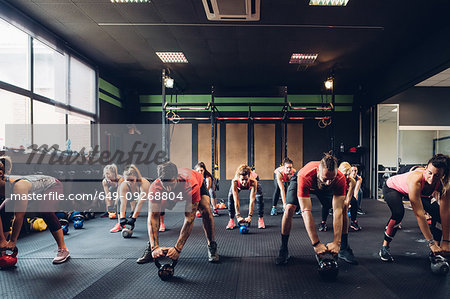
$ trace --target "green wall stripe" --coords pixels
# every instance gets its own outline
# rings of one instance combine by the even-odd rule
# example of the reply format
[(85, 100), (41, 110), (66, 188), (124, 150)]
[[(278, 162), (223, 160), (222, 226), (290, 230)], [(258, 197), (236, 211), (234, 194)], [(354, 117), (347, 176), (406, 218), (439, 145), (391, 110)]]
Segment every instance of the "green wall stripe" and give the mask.
[[(232, 103), (236, 102), (253, 103), (262, 103), (266, 102), (275, 103), (284, 103), (284, 97), (215, 97), (215, 103)], [(287, 95), (288, 102), (297, 103), (318, 103), (322, 102), (329, 103), (331, 102), (331, 95)], [(179, 103), (206, 103), (211, 101), (211, 95), (178, 95), (176, 98)], [(140, 95), (140, 103), (144, 104), (147, 103), (162, 103), (162, 95)], [(335, 95), (335, 103), (353, 103), (353, 95)], [(170, 96), (166, 96), (166, 100), (170, 102)], [(172, 96), (172, 101), (175, 101), (175, 96)]]
[(99, 88), (100, 88), (119, 98), (121, 98), (120, 91), (119, 89), (110, 83), (101, 78), (99, 78)]
[(109, 103), (120, 108), (122, 108), (122, 103), (119, 101), (101, 92), (99, 92), (99, 97), (100, 99)]

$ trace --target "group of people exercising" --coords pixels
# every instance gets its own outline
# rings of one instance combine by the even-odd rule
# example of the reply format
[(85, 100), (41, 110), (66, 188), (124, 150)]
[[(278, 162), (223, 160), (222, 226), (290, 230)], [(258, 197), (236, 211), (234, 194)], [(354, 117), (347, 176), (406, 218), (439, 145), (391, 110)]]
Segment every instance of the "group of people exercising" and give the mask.
[[(216, 197), (214, 191), (214, 179), (202, 163), (196, 164), (195, 169), (179, 168), (170, 161), (157, 166), (157, 177), (154, 181), (144, 178), (135, 165), (126, 166), (122, 177), (114, 164), (104, 167), (104, 179), (102, 183), (106, 194), (107, 211), (111, 211), (114, 201), (113, 194), (118, 195), (117, 223), (110, 232), (118, 232), (127, 224), (133, 227), (144, 203), (148, 202), (148, 218), (147, 225), (149, 240), (143, 255), (136, 261), (140, 264), (165, 256), (177, 261), (191, 232), (196, 213), (200, 213), (207, 242), (209, 262), (218, 262), (219, 258), (215, 234), (214, 215), (218, 214)], [(301, 214), (312, 246), (317, 255), (332, 254), (351, 264), (358, 264), (349, 244), (348, 229), (360, 230), (356, 219), (362, 178), (357, 175), (357, 168), (345, 162), (338, 165), (336, 157), (326, 153), (320, 161), (313, 161), (296, 171), (291, 160), (287, 159), (274, 172), (275, 189), (272, 202), (271, 215), (277, 215), (277, 205), (280, 195), (283, 205), (283, 213), (281, 227), (281, 246), (275, 264), (286, 264), (289, 259), (288, 244), (294, 213)], [(389, 178), (383, 188), (384, 198), (392, 213), (385, 230), (383, 243), (379, 252), (382, 261), (390, 262), (394, 261), (389, 247), (404, 216), (403, 198), (409, 198), (420, 229), (432, 253), (450, 253), (449, 235), (450, 221), (450, 185), (449, 180), (450, 156), (438, 154), (430, 159), (426, 166)], [(11, 213), (5, 212), (5, 188), (19, 194), (62, 192), (62, 184), (56, 179), (45, 175), (11, 176), (12, 162), (8, 157), (1, 157), (0, 164), (0, 218), (0, 250), (11, 250), (15, 248), (25, 213), (23, 208)], [(234, 229), (237, 223), (251, 223), (256, 201), (258, 213), (258, 228), (264, 229), (264, 204), (262, 190), (258, 176), (246, 165), (240, 165), (237, 169), (228, 194), (229, 221), (225, 229)], [(159, 232), (164, 231), (164, 211), (173, 209), (178, 202), (185, 202), (184, 222), (176, 242), (171, 248), (159, 244)], [(64, 263), (70, 255), (65, 243), (60, 223), (54, 213), (43, 211), (41, 215), (47, 223), (58, 246), (58, 253), (52, 263)], [(327, 244), (320, 242), (312, 212), (312, 197), (318, 198), (322, 206), (322, 215), (319, 231), (328, 230), (326, 222), (331, 208), (333, 219), (333, 240)], [(239, 193), (242, 189), (250, 191), (247, 217), (241, 214)], [(170, 193), (183, 195), (172, 200), (158, 200)], [(126, 218), (127, 201), (132, 202), (132, 216)], [(431, 226), (427, 222), (425, 211), (431, 216)], [(14, 219), (11, 231), (8, 223), (12, 217)], [(129, 200), (128, 192), (134, 195), (133, 200)], [(350, 209), (350, 221), (346, 215)]]

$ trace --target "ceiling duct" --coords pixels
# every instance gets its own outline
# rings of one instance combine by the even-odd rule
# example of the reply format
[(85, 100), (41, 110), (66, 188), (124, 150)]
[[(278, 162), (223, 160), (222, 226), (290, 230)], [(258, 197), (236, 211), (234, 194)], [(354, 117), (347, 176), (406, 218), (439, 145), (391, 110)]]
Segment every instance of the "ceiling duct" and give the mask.
[(202, 0), (203, 4), (208, 20), (215, 21), (260, 21), (260, 0)]

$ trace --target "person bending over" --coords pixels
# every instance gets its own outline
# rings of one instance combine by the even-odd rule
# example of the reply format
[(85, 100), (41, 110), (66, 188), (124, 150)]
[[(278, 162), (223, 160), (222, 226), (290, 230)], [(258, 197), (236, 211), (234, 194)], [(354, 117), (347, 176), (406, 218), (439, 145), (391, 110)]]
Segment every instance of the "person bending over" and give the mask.
[[(149, 201), (148, 232), (150, 241), (141, 259), (150, 262), (152, 257), (156, 259), (160, 257), (165, 256), (173, 260), (178, 260), (181, 252), (192, 231), (196, 211), (200, 210), (202, 216), (204, 233), (207, 239), (208, 257), (209, 262), (218, 262), (219, 258), (214, 230), (214, 219), (211, 212), (209, 196), (206, 187), (203, 183), (203, 176), (196, 171), (185, 168), (178, 169), (174, 163), (167, 162), (162, 164), (158, 165), (157, 170), (158, 177), (152, 184), (149, 191)], [(177, 241), (173, 247), (166, 247), (160, 246), (159, 241), (160, 211), (167, 209), (172, 209), (179, 199), (180, 193), (185, 205), (184, 222)]]
[[(258, 182), (256, 173), (252, 172), (250, 167), (244, 164), (238, 167), (236, 171), (235, 176), (231, 182), (231, 184), (228, 196), (228, 206), (230, 219), (226, 228), (227, 230), (234, 229), (235, 226), (234, 219), (236, 215), (238, 223), (244, 222), (251, 223), (254, 209), (255, 200), (256, 200), (258, 211), (258, 229), (264, 229), (265, 225), (263, 220), (264, 210), (264, 204), (262, 191), (262, 187)], [(249, 211), (248, 215), (245, 219), (241, 216), (240, 211), (239, 192), (243, 190), (250, 190), (249, 203)]]
[(290, 179), (292, 175), (297, 171), (293, 167), (293, 161), (286, 157), (283, 162), (283, 166), (278, 167), (274, 172), (274, 181), (275, 189), (273, 194), (272, 203), (272, 207), (270, 215), (274, 216), (278, 214), (277, 209), (277, 205), (280, 195), (282, 200), (283, 207), (283, 211), (285, 210), (286, 202), (286, 191), (290, 183)]
[[(450, 200), (449, 185), (449, 178), (450, 160), (449, 156), (441, 154), (437, 154), (428, 161), (426, 168), (418, 168), (412, 171), (390, 177), (383, 186), (383, 191), (384, 199), (391, 211), (391, 216), (386, 226), (383, 243), (379, 253), (381, 260), (387, 262), (395, 261), (390, 252), (390, 245), (404, 216), (403, 198), (409, 198), (410, 203), (417, 220), (420, 229), (432, 253), (436, 254), (449, 251)], [(428, 224), (425, 215), (426, 211), (432, 218), (431, 229)]]
[[(281, 231), (281, 238), (282, 242), (276, 262), (279, 265), (287, 263), (289, 258), (288, 249), (288, 242), (292, 224), (293, 215), (298, 205), (300, 206), (305, 226), (315, 252), (318, 255), (322, 255), (328, 252), (334, 255), (338, 254), (341, 244), (343, 216), (342, 212), (344, 205), (346, 190), (346, 181), (344, 176), (337, 168), (337, 159), (329, 154), (325, 154), (323, 158), (319, 161), (313, 161), (308, 163), (291, 177), (291, 182), (288, 188), (287, 195), (287, 203), (285, 211), (283, 215)], [(311, 210), (312, 209), (311, 194), (317, 196), (322, 205), (333, 206), (334, 240), (326, 245), (320, 242), (315, 226)]]

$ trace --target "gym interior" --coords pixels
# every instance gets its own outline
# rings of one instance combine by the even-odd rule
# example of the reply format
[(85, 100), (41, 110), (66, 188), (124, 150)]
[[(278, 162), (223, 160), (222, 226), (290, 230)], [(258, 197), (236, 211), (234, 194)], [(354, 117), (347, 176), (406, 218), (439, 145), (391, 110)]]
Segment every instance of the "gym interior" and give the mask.
[[(207, 298), (337, 298), (362, 296), (372, 298), (450, 297), (450, 280), (448, 274), (450, 210), (449, 201), (450, 105), (449, 1), (297, 0), (0, 0), (0, 152), (4, 184), (0, 205), (5, 247), (0, 248), (0, 298), (60, 297), (73, 298), (112, 297), (158, 298), (162, 297)], [(412, 199), (408, 190), (400, 200), (403, 216), (390, 227), (394, 211), (384, 198), (392, 177), (423, 171), (422, 189), (431, 164), (443, 170), (428, 197), (440, 220)], [(323, 167), (346, 178), (346, 194), (333, 193), (332, 206), (326, 206), (319, 196), (300, 196), (289, 178), (299, 184), (311, 162), (318, 163), (314, 184), (321, 185)], [(166, 195), (157, 206), (177, 201), (161, 165), (175, 165), (179, 172), (175, 186), (183, 184), (188, 200), (155, 212), (153, 200)], [(22, 213), (20, 200), (13, 200), (21, 186), (29, 187), (28, 193), (61, 197), (42, 200), (33, 198)], [(354, 262), (343, 259), (330, 248), (337, 239), (342, 248), (344, 234)], [(428, 161), (437, 156), (447, 158), (446, 169)], [(387, 239), (392, 259), (387, 262), (382, 253)], [(279, 262), (282, 249), (288, 243), (289, 255)], [(327, 156), (340, 170), (328, 167)], [(328, 253), (316, 254), (322, 244)], [(338, 184), (334, 176), (330, 181), (331, 189)]]

